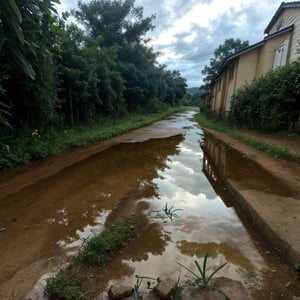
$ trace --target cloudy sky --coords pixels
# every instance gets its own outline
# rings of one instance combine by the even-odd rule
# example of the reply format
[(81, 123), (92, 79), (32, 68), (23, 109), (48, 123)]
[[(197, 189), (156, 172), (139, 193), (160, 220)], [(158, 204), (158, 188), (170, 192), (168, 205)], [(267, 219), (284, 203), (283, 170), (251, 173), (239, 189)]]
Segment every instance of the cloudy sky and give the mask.
[[(158, 62), (167, 65), (167, 68), (173, 70), (179, 70), (181, 74), (187, 81), (189, 87), (199, 87), (202, 83), (202, 78), (201, 71), (213, 56), (214, 50), (228, 38), (240, 39), (244, 41), (248, 40), (250, 44), (254, 44), (264, 38), (264, 30), (283, 0), (136, 0), (135, 5), (144, 7), (144, 17), (155, 14), (156, 18), (154, 21), (155, 28), (151, 33), (151, 44), (155, 50), (161, 52)], [(69, 10), (76, 7), (77, 0), (61, 0), (63, 10)]]

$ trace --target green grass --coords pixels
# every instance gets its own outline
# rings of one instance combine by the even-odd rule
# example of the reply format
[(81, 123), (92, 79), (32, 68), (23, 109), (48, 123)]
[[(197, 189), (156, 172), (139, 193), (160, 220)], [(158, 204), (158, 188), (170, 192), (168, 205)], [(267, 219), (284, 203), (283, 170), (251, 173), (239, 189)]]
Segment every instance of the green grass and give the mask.
[(45, 296), (56, 299), (73, 299), (77, 300), (82, 299), (80, 300), (90, 299), (86, 293), (82, 293), (80, 290), (82, 282), (81, 278), (77, 278), (69, 276), (64, 272), (66, 271), (61, 270), (56, 275), (56, 276), (49, 277), (46, 281), (46, 286), (44, 290), (44, 292)]
[(98, 273), (100, 271), (99, 266), (104, 267), (106, 262), (111, 258), (114, 253), (126, 245), (137, 236), (140, 226), (136, 218), (132, 217), (118, 220), (106, 225), (103, 231), (98, 235), (87, 239), (83, 244), (77, 256), (72, 261), (66, 269), (60, 271), (54, 276), (49, 277), (46, 281), (46, 285), (43, 293), (50, 298), (57, 299), (91, 299), (89, 292), (83, 291), (83, 279), (78, 277), (78, 274), (77, 268), (80, 264), (89, 268), (96, 265)]
[(138, 226), (133, 218), (127, 218), (123, 220), (119, 220), (107, 225), (100, 235), (91, 237), (84, 242), (82, 247), (76, 259), (77, 260), (85, 264), (90, 265), (98, 264), (103, 265), (106, 263), (107, 258), (111, 256), (112, 254), (126, 245), (134, 238), (136, 237), (138, 232), (137, 228)]
[(279, 147), (262, 141), (257, 139), (248, 137), (240, 133), (234, 128), (227, 123), (223, 121), (217, 121), (212, 119), (208, 119), (202, 114), (198, 114), (196, 117), (197, 122), (203, 127), (209, 128), (224, 133), (233, 138), (240, 141), (246, 145), (267, 153), (269, 156), (283, 159), (300, 163), (300, 155), (295, 153), (291, 151), (285, 147)]
[(0, 133), (0, 162), (0, 170), (9, 168), (17, 165), (29, 163), (34, 160), (54, 155), (57, 155), (71, 148), (88, 145), (88, 144), (107, 139), (150, 124), (167, 116), (187, 109), (182, 107), (178, 107), (169, 109), (160, 113), (150, 114), (132, 114), (119, 120), (103, 119), (91, 122), (88, 124), (74, 126), (73, 128), (63, 127), (60, 129), (52, 129), (47, 131), (43, 130), (25, 128), (17, 134), (13, 131), (9, 133)]
[(225, 299), (230, 300), (232, 300), (230, 296), (226, 294), (226, 292), (219, 288), (211, 284), (210, 283), (216, 273), (217, 273), (223, 268), (224, 268), (227, 263), (225, 263), (219, 266), (209, 275), (207, 275), (207, 265), (208, 253), (206, 253), (204, 257), (203, 263), (201, 267), (199, 263), (199, 262), (195, 260), (194, 260), (198, 273), (194, 272), (193, 270), (178, 262), (176, 263), (188, 271), (193, 277), (193, 279), (188, 282), (188, 286), (194, 286), (192, 287), (198, 286), (202, 288), (205, 288), (214, 290), (221, 294)]

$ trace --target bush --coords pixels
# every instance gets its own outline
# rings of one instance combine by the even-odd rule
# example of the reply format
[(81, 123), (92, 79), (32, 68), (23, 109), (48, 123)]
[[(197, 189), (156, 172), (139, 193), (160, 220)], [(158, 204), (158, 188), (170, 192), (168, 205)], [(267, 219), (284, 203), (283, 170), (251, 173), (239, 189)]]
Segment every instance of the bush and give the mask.
[(267, 130), (273, 131), (278, 130), (287, 130), (297, 122), (300, 114), (300, 61), (297, 62), (283, 67), (275, 71), (271, 71), (267, 73), (262, 77), (254, 81), (250, 84), (247, 84), (241, 88), (233, 95), (232, 108), (228, 119), (236, 126), (254, 129)]

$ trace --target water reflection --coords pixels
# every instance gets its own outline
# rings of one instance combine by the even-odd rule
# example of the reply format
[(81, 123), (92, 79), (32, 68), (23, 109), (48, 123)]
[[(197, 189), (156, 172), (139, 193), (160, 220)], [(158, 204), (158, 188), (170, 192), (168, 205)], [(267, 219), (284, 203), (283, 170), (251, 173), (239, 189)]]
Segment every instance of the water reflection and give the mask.
[[(189, 112), (160, 122), (158, 127), (168, 130), (180, 128), (185, 133), (167, 138), (150, 140), (144, 142), (119, 144), (86, 160), (36, 184), (8, 197), (0, 213), (11, 233), (17, 232), (19, 224), (32, 224), (31, 233), (35, 239), (43, 237), (39, 244), (39, 256), (44, 257), (72, 251), (80, 244), (80, 239), (85, 238), (90, 234), (101, 232), (104, 223), (133, 214), (143, 215), (147, 220), (140, 235), (118, 254), (114, 258), (107, 266), (108, 273), (101, 272), (90, 279), (99, 293), (107, 289), (108, 285), (115, 281), (134, 285), (136, 274), (160, 278), (173, 277), (176, 281), (179, 277), (184, 278), (184, 272), (176, 261), (194, 269), (193, 259), (201, 260), (207, 251), (210, 258), (208, 267), (212, 268), (226, 261), (230, 263), (223, 269), (221, 274), (240, 280), (243, 273), (258, 271), (265, 265), (250, 236), (230, 202), (222, 184), (222, 176), (217, 177), (218, 167), (212, 158), (216, 159), (224, 177), (226, 169), (236, 158), (228, 159), (222, 152), (222, 144), (216, 147), (208, 141), (208, 150), (203, 152), (200, 147), (203, 142), (203, 132), (191, 118), (195, 112)], [(155, 218), (155, 212), (166, 206), (181, 210), (176, 213), (180, 216), (172, 222)], [(1, 245), (15, 246), (27, 240), (17, 233), (14, 239), (1, 240)], [(18, 265), (26, 268), (26, 260), (36, 248), (23, 253), (23, 261)], [(15, 229), (10, 225), (12, 218), (17, 218)], [(52, 246), (52, 253), (49, 249), (49, 242)], [(7, 256), (6, 249), (2, 249)]]
[(247, 155), (243, 155), (228, 145), (217, 139), (210, 134), (206, 132), (204, 136), (204, 140), (202, 143), (202, 148), (204, 153), (203, 164), (203, 171), (214, 188), (219, 193), (221, 193), (225, 182), (233, 181), (238, 184), (240, 189), (244, 188), (258, 190), (267, 193), (277, 194), (283, 196), (290, 196), (290, 194), (284, 186), (274, 177), (269, 173), (260, 167), (255, 161), (250, 159)]
[[(123, 261), (135, 270), (135, 274), (155, 277), (160, 276), (161, 278), (172, 277), (176, 280), (185, 272), (176, 264), (176, 260), (193, 269), (193, 259), (202, 259), (205, 253), (209, 252), (210, 260), (210, 268), (225, 262), (230, 262), (222, 272), (234, 279), (242, 279), (240, 270), (244, 270), (244, 274), (255, 271), (259, 271), (265, 264), (234, 208), (225, 204), (222, 198), (224, 193), (219, 193), (210, 185), (210, 181), (202, 170), (203, 164), (207, 164), (207, 158), (201, 150), (200, 145), (203, 141), (202, 132), (195, 123), (185, 118), (185, 121), (181, 120), (181, 125), (187, 130), (183, 140), (177, 147), (178, 153), (167, 156), (166, 167), (158, 171), (158, 176), (151, 181), (157, 188), (157, 196), (142, 200), (150, 205), (148, 212), (160, 210), (167, 205), (181, 210), (176, 213), (181, 217), (172, 222), (167, 222), (153, 218), (155, 214), (151, 214), (150, 222), (161, 225), (146, 238), (153, 245), (158, 244), (164, 234), (169, 238), (165, 240), (163, 251), (154, 251), (143, 246), (146, 242), (141, 239), (141, 244), (134, 243), (134, 251), (128, 251)], [(124, 282), (133, 283), (134, 278), (129, 276), (124, 278)], [(143, 260), (135, 260), (135, 251), (143, 254), (138, 256)], [(219, 189), (223, 190), (224, 186), (220, 182)], [(211, 177), (218, 178), (211, 172)], [(220, 160), (223, 154), (218, 155)], [(156, 232), (159, 228), (160, 232)]]

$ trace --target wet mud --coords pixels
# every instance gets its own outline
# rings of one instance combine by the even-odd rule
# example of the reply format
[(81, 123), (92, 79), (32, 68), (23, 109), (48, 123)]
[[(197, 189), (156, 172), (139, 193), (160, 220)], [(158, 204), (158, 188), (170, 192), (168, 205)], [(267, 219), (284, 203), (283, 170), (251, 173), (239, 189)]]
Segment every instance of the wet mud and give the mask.
[[(296, 277), (292, 270), (283, 263), (275, 252), (270, 249), (258, 233), (249, 225), (244, 217), (234, 206), (234, 200), (222, 184), (222, 175), (211, 172), (200, 145), (204, 143), (202, 131), (192, 119), (194, 112), (187, 112), (157, 123), (149, 127), (125, 135), (108, 144), (99, 151), (48, 176), (38, 178), (26, 185), (26, 180), (22, 181), (22, 188), (14, 187), (10, 181), (9, 192), (3, 180), (3, 192), (0, 198), (0, 227), (6, 229), (0, 233), (0, 299), (43, 299), (42, 289), (47, 276), (70, 260), (71, 256), (75, 254), (84, 239), (100, 232), (106, 222), (133, 214), (142, 215), (147, 221), (142, 233), (111, 260), (104, 270), (98, 269), (96, 273), (90, 274), (88, 269), (77, 270), (88, 278), (94, 294), (104, 299), (109, 285), (113, 283), (135, 284), (135, 275), (165, 278), (168, 277), (185, 279), (186, 272), (176, 262), (193, 269), (195, 259), (200, 260), (209, 252), (209, 272), (224, 262), (229, 262), (219, 274), (243, 282), (254, 299), (288, 299), (300, 293)], [(250, 168), (237, 154), (233, 154), (232, 166), (230, 173), (240, 179), (245, 175), (245, 184), (255, 185), (258, 190), (270, 189), (270, 183), (265, 175), (258, 175), (256, 166)], [(166, 205), (178, 209), (177, 213), (178, 217), (171, 220), (163, 214), (163, 209)], [(272, 191), (287, 196), (289, 191), (282, 187), (272, 185)], [(226, 154), (220, 153), (209, 164), (222, 165), (221, 156)]]

